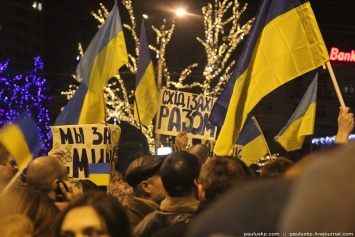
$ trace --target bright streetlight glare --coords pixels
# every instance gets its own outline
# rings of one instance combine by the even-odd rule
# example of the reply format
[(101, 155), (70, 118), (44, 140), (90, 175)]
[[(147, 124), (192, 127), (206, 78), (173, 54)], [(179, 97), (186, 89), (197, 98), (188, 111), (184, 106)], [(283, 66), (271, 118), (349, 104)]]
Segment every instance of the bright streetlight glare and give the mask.
[(178, 16), (182, 16), (186, 14), (186, 11), (183, 9), (179, 9), (176, 11), (176, 15)]
[(147, 14), (144, 14), (142, 15), (144, 19), (148, 19), (149, 18)]

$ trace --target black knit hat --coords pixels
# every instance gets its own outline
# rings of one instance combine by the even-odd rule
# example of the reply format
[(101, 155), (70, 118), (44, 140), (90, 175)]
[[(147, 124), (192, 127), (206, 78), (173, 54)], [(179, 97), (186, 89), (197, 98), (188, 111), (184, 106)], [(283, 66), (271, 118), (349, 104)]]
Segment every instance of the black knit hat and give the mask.
[(170, 196), (174, 196), (180, 192), (184, 190), (184, 188), (194, 183), (194, 179), (198, 178), (200, 170), (200, 164), (198, 158), (194, 155), (186, 151), (178, 151), (173, 153), (166, 157), (160, 169), (160, 173), (163, 185), (166, 191)]
[(163, 157), (154, 155), (147, 155), (140, 157), (132, 161), (128, 167), (126, 173), (126, 178), (127, 182), (130, 186), (134, 187), (142, 181), (157, 173), (163, 161)]

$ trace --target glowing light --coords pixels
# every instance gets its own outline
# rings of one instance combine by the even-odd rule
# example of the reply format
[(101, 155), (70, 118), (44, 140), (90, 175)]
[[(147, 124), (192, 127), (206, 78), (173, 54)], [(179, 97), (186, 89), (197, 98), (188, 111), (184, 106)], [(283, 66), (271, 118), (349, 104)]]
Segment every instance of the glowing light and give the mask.
[(147, 14), (143, 14), (142, 16), (144, 19), (148, 19), (149, 18)]
[(186, 13), (186, 11), (185, 10), (180, 8), (180, 10), (179, 8), (176, 12), (176, 15), (180, 17), (181, 16), (185, 15)]
[[(330, 145), (335, 143), (335, 140), (336, 136), (330, 136), (332, 137), (326, 136), (328, 137), (324, 137), (314, 138), (312, 140), (312, 144), (315, 145), (320, 145), (318, 146), (325, 145)], [(350, 134), (349, 136), (349, 140), (355, 140), (355, 134)]]
[(333, 46), (330, 50), (330, 57), (329, 55), (330, 60), (334, 61), (347, 62), (355, 62), (355, 50), (352, 50), (348, 52), (344, 52), (339, 50), (338, 48), (334, 47)]
[(32, 5), (33, 9), (35, 9), (39, 11), (42, 11), (42, 3), (40, 2), (34, 1)]
[(3, 88), (0, 92), (0, 125), (6, 124), (13, 120), (19, 115), (21, 111), (26, 110), (33, 117), (37, 124), (39, 131), (39, 139), (43, 142), (42, 149), (43, 155), (45, 155), (49, 150), (51, 146), (50, 139), (51, 141), (51, 135), (49, 125), (50, 119), (48, 113), (48, 109), (42, 106), (44, 102), (51, 100), (51, 98), (45, 95), (48, 88), (44, 86), (46, 80), (36, 75), (36, 73), (44, 69), (44, 65), (39, 56), (34, 59), (34, 67), (31, 71), (27, 71), (23, 74), (16, 75), (12, 77), (6, 73), (8, 68), (9, 60), (0, 63), (0, 87)]

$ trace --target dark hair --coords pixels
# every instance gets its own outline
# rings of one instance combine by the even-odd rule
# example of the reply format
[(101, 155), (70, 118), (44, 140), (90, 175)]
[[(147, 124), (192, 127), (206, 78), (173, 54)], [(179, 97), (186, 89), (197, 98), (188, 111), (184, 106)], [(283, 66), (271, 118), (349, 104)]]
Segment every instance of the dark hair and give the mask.
[(263, 179), (270, 178), (274, 178), (282, 176), (294, 163), (290, 160), (284, 157), (279, 157), (274, 160), (268, 161), (260, 170), (260, 178)]
[(255, 178), (253, 172), (247, 167), (243, 161), (235, 157), (223, 156), (221, 157), (214, 157), (208, 160), (202, 167), (200, 175), (199, 180), (203, 187), (206, 195), (206, 199), (214, 199), (218, 196), (226, 191), (230, 188), (236, 185)]
[(60, 237), (61, 227), (66, 216), (70, 211), (76, 208), (88, 206), (93, 208), (106, 224), (107, 230), (111, 237), (129, 237), (131, 236), (128, 218), (124, 209), (118, 201), (108, 194), (104, 192), (100, 191), (90, 191), (72, 200), (65, 209), (61, 213), (56, 226), (56, 236)]

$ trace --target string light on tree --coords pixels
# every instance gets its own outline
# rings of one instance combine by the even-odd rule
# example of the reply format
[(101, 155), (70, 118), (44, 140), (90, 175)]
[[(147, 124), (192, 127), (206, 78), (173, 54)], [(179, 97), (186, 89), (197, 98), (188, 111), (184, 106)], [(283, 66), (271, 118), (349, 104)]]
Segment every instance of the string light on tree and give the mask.
[(242, 27), (239, 22), (242, 15), (246, 10), (248, 5), (246, 3), (241, 9), (239, 2), (236, 0), (234, 2), (226, 0), (222, 1), (214, 0), (214, 6), (210, 3), (203, 7), (202, 10), (204, 17), (204, 39), (197, 37), (197, 39), (203, 46), (205, 50), (207, 58), (207, 62), (204, 68), (203, 75), (205, 79), (203, 83), (203, 94), (209, 96), (218, 96), (229, 79), (231, 74), (231, 71), (236, 61), (230, 59), (232, 54), (245, 35), (249, 33), (254, 19), (248, 20)]
[(11, 75), (8, 71), (9, 60), (0, 63), (0, 84), (2, 89), (0, 91), (0, 126), (8, 123), (18, 117), (23, 110), (27, 111), (35, 120), (39, 131), (39, 139), (43, 142), (42, 149), (43, 154), (47, 153), (52, 145), (50, 144), (51, 138), (51, 134), (49, 126), (50, 120), (48, 113), (48, 109), (43, 106), (43, 104), (51, 99), (50, 97), (45, 95), (45, 94), (48, 89), (45, 85), (46, 79), (39, 77), (36, 73), (43, 71), (44, 65), (40, 57), (36, 57), (34, 60), (34, 68), (22, 74)]

